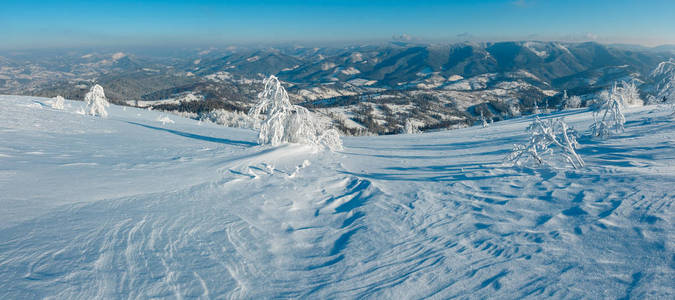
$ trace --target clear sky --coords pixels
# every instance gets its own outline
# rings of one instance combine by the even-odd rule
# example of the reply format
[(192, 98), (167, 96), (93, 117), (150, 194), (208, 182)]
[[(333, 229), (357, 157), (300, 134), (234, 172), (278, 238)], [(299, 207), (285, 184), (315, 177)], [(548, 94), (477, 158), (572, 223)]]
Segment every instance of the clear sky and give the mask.
[(565, 0), (405, 1), (390, 0), (354, 1), (301, 1), (297, 0), (275, 1), (171, 1), (84, 1), (62, 0), (58, 1), (2, 0), (0, 4), (0, 48), (39, 48), (93, 46), (176, 45), (219, 45), (231, 43), (368, 41), (390, 39), (394, 36), (409, 36), (414, 39), (440, 41), (475, 40), (481, 41), (502, 40), (556, 40), (579, 41), (595, 40), (606, 43), (629, 43), (646, 45), (675, 44), (675, 0)]

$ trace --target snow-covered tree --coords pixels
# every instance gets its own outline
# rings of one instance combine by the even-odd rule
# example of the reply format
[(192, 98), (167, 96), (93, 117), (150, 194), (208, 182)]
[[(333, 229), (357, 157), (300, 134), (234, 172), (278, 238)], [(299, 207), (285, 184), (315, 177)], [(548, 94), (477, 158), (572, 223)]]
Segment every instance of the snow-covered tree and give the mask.
[(565, 109), (572, 109), (581, 107), (581, 99), (579, 96), (575, 96), (569, 97), (566, 90), (565, 89), (563, 94), (562, 101), (562, 108)]
[(578, 145), (576, 138), (577, 134), (574, 130), (565, 123), (563, 118), (541, 120), (538, 116), (527, 129), (529, 136), (529, 140), (527, 144), (516, 144), (510, 154), (506, 156), (506, 161), (519, 165), (533, 163), (537, 166), (546, 164), (554, 166), (560, 163), (568, 164), (575, 168), (580, 168), (585, 165), (583, 159), (575, 152)]
[(624, 128), (625, 118), (622, 112), (625, 92), (623, 91), (615, 84), (610, 91), (605, 91), (601, 92), (593, 107), (593, 114), (594, 122), (590, 128), (592, 136), (603, 138), (609, 136), (612, 131), (616, 133), (623, 132)]
[(649, 104), (675, 104), (675, 59), (671, 59), (660, 63), (650, 75), (651, 79), (656, 83), (654, 87), (654, 95), (649, 96)]
[(255, 119), (264, 118), (260, 125), (260, 128), (258, 140), (260, 144), (265, 144), (278, 145), (284, 143), (296, 143), (307, 144), (325, 147), (331, 150), (338, 150), (342, 149), (342, 144), (337, 130), (333, 129), (324, 130), (311, 113), (305, 108), (291, 103), (287, 93), (276, 76), (273, 75), (263, 81), (265, 86), (263, 92), (258, 94), (258, 102), (249, 110), (249, 115)]
[(64, 109), (64, 104), (65, 102), (63, 97), (59, 95), (57, 95), (53, 100), (52, 104), (52, 108), (62, 110)]
[(407, 134), (413, 134), (420, 133), (420, 130), (419, 130), (417, 125), (413, 123), (410, 119), (407, 119), (405, 124), (404, 127), (404, 133)]
[(624, 106), (642, 106), (645, 102), (640, 98), (638, 90), (634, 80), (629, 82), (622, 81), (620, 85), (615, 84), (614, 89), (618, 95), (621, 101)]
[(581, 97), (574, 95), (576, 96), (569, 97), (565, 103), (565, 109), (572, 109), (581, 107), (581, 103), (582, 103)]
[(104, 90), (100, 85), (96, 84), (90, 90), (86, 95), (84, 99), (87, 105), (85, 110), (86, 114), (96, 116), (107, 117), (108, 113), (107, 114), (106, 108), (109, 104), (105, 96)]

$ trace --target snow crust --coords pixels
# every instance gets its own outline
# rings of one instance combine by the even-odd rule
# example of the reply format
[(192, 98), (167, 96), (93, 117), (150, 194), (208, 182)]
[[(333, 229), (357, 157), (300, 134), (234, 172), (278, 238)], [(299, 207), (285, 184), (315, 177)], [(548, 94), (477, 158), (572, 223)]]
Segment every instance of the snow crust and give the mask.
[(594, 117), (584, 108), (539, 117), (543, 119), (562, 117), (582, 134), (577, 151), (586, 165), (578, 169), (511, 167), (501, 163), (514, 144), (527, 142), (526, 128), (534, 120), (528, 117), (450, 131), (423, 134), (344, 138), (344, 151), (318, 151), (303, 145), (259, 146), (254, 130), (221, 127), (213, 123), (173, 117), (174, 123), (160, 124), (160, 112), (110, 105), (108, 119), (75, 113), (81, 103), (67, 100), (63, 110), (51, 109), (52, 99), (0, 95), (0, 275), (0, 299), (191, 298), (222, 299), (312, 298), (436, 299), (459, 298), (601, 298), (672, 299), (675, 294), (673, 203), (675, 199), (675, 129), (671, 110), (655, 106), (625, 108), (625, 131), (602, 140), (584, 138)]

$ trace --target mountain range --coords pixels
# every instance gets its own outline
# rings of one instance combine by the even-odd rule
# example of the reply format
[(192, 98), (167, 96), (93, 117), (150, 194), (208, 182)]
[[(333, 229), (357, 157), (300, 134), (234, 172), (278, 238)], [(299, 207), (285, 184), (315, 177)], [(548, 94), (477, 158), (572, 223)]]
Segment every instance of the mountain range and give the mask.
[[(134, 104), (140, 100), (150, 106), (154, 100), (164, 108), (199, 114), (205, 111), (184, 111), (186, 106), (166, 106), (162, 100), (182, 99), (187, 94), (199, 96), (190, 98), (209, 102), (214, 105), (189, 106), (210, 109), (246, 110), (261, 88), (261, 80), (268, 75), (276, 75), (284, 82), (293, 101), (306, 106), (340, 124), (346, 133), (393, 133), (401, 128), (406, 117), (416, 119), (420, 126), (432, 128), (471, 125), (480, 111), (495, 121), (532, 112), (535, 107), (553, 108), (559, 106), (564, 90), (569, 95), (577, 95), (586, 100), (618, 81), (636, 81), (644, 97), (662, 80), (651, 76), (659, 64), (675, 57), (675, 48), (667, 46), (652, 48), (624, 45), (605, 45), (591, 42), (581, 43), (514, 41), (515, 42), (434, 44), (395, 42), (384, 44), (335, 47), (306, 47), (295, 45), (262, 48), (246, 47), (175, 49), (161, 51), (63, 50), (59, 52), (31, 51), (0, 53), (0, 93), (54, 97), (58, 94), (70, 99), (81, 99), (93, 83), (101, 84), (112, 102)], [(370, 125), (362, 123), (369, 118)]]

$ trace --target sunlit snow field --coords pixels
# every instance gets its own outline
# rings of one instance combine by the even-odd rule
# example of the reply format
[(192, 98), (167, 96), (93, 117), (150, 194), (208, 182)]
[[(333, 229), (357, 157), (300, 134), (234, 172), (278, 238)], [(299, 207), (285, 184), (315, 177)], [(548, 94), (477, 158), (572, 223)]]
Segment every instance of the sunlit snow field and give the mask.
[[(111, 106), (108, 119), (76, 114), (82, 102), (66, 101), (65, 111), (51, 109), (51, 99), (0, 95), (0, 299), (180, 298), (376, 298), (381, 299), (456, 298), (648, 298), (671, 299), (675, 296), (675, 229), (673, 224), (675, 191), (675, 125), (671, 107), (646, 106), (626, 110), (626, 132), (604, 140), (581, 137), (578, 152), (587, 163), (583, 169), (519, 168), (502, 163), (514, 143), (524, 143), (531, 116), (459, 130), (411, 135), (343, 138), (345, 149), (335, 153), (298, 145), (258, 147), (255, 132), (186, 119), (160, 112)], [(562, 117), (583, 134), (593, 120), (585, 109), (542, 115)]]

